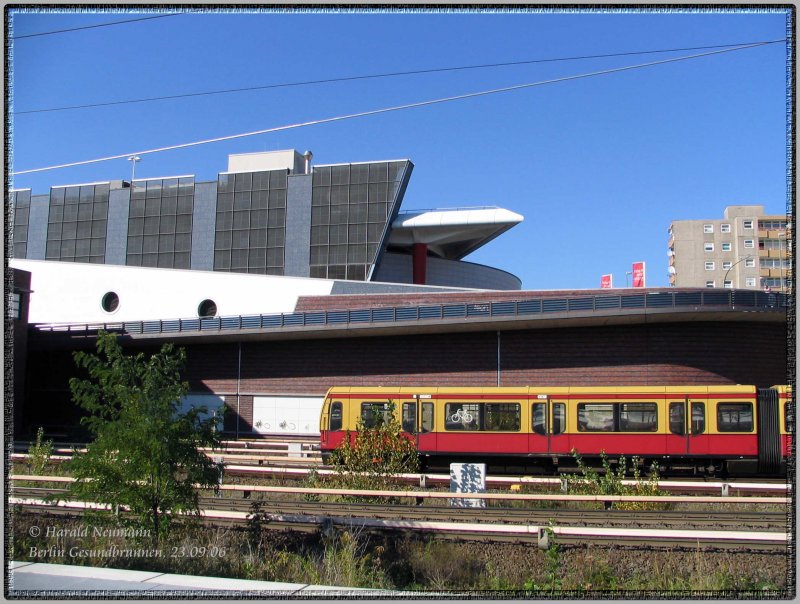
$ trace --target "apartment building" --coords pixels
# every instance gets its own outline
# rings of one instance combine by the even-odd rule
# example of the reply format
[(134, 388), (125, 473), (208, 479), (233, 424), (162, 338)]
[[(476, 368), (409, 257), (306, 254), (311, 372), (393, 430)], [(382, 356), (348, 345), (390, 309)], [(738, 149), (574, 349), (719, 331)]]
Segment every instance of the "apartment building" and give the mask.
[(768, 289), (772, 291), (788, 291), (791, 278), (792, 239), (791, 234), (791, 223), (785, 215), (766, 215), (762, 205), (727, 206), (722, 219), (706, 220), (685, 220), (675, 221), (670, 225), (668, 248), (670, 285), (677, 287), (693, 287), (759, 289)]

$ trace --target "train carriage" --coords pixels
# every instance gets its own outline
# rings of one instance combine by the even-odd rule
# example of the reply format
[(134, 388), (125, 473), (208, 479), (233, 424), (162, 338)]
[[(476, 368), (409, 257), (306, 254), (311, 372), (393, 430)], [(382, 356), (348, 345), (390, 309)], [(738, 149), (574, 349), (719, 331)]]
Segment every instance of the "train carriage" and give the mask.
[(612, 457), (636, 456), (648, 465), (655, 460), (663, 471), (776, 475), (784, 472), (790, 444), (790, 390), (784, 385), (761, 390), (754, 386), (684, 386), (469, 388), (447, 387), (333, 387), (327, 393), (322, 410), (320, 428), (322, 457), (326, 457), (350, 434), (351, 439), (359, 423), (371, 428), (393, 412), (408, 437), (414, 440), (424, 467), (442, 467), (451, 462), (484, 462), (495, 468), (518, 468), (527, 471), (553, 471), (574, 466), (573, 450), (592, 463), (604, 452)]

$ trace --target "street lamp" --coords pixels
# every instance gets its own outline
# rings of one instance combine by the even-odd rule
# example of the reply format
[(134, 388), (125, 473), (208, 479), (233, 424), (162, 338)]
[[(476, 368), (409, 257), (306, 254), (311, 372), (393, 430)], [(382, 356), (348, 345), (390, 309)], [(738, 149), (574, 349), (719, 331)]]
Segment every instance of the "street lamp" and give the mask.
[(133, 156), (129, 156), (127, 159), (132, 162), (132, 169), (131, 186), (135, 177), (135, 170), (136, 162), (141, 161), (141, 157), (134, 155)]
[(753, 258), (752, 254), (747, 256), (742, 258), (733, 264), (731, 266), (727, 271), (723, 279), (723, 287), (731, 270), (738, 264), (745, 260)]

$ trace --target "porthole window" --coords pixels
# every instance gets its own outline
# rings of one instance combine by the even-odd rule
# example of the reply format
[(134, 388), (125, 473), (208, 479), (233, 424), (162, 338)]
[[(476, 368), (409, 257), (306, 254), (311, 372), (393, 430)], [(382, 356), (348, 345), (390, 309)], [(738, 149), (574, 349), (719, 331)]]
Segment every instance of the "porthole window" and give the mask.
[(217, 314), (217, 307), (216, 303), (212, 300), (206, 299), (199, 304), (197, 313), (200, 318), (204, 318), (215, 317)]
[(119, 296), (114, 292), (107, 292), (103, 297), (101, 301), (101, 306), (105, 312), (112, 313), (118, 309), (119, 305)]

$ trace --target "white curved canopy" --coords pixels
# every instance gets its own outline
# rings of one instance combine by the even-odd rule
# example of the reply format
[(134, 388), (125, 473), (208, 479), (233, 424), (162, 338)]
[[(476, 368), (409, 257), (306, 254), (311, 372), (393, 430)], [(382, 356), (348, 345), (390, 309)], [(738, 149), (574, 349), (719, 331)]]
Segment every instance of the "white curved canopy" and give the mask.
[(429, 252), (442, 258), (459, 260), (524, 220), (523, 216), (506, 209), (495, 207), (479, 207), (475, 208), (440, 209), (402, 212), (392, 224), (388, 242), (390, 249), (409, 250), (416, 243), (427, 244)]

